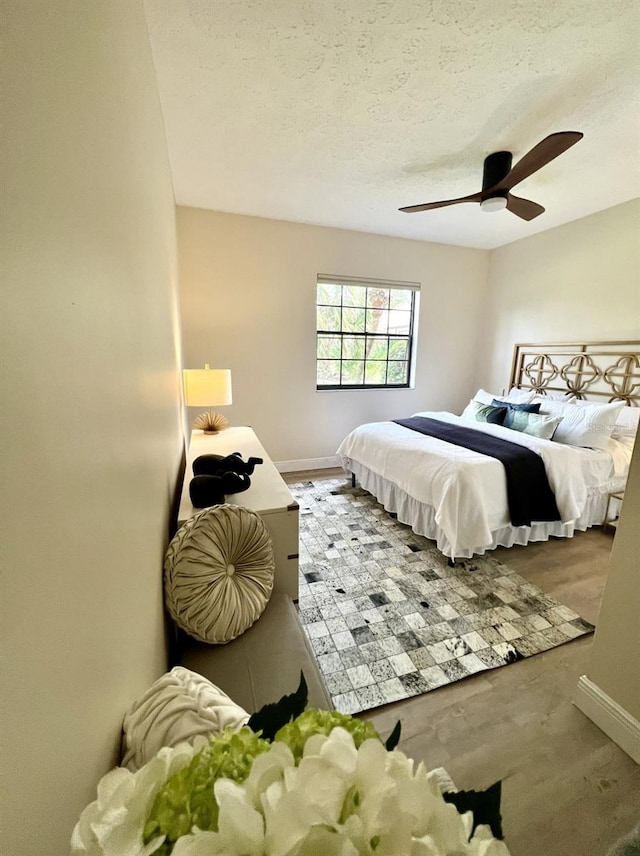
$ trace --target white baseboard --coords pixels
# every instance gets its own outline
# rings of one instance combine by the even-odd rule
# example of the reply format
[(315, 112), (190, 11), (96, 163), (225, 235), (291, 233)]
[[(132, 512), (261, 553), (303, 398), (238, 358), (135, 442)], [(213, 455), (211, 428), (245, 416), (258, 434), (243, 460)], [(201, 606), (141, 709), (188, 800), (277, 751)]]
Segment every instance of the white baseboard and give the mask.
[(342, 466), (337, 456), (328, 457), (287, 461), (273, 462), (280, 473), (294, 472), (317, 469), (333, 468)]
[(640, 721), (630, 714), (609, 696), (597, 685), (583, 675), (579, 680), (573, 703), (590, 719), (614, 742), (633, 759), (636, 763), (640, 764)]

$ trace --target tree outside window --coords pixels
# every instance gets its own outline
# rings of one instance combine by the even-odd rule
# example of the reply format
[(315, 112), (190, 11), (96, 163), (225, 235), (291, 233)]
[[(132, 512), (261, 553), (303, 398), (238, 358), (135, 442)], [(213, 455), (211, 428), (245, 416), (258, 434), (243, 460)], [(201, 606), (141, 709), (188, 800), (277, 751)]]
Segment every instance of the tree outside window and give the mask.
[(403, 284), (395, 286), (391, 283), (377, 284), (366, 281), (340, 280), (319, 277), (317, 284), (317, 389), (363, 388), (400, 388), (409, 387), (417, 287)]

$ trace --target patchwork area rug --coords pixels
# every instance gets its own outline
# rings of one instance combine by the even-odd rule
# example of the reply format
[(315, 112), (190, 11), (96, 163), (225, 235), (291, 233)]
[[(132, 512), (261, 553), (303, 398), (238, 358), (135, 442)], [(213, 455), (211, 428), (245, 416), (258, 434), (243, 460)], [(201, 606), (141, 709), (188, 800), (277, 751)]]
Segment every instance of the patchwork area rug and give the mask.
[(550, 649), (594, 630), (593, 626), (498, 561), (487, 556), (457, 561), (453, 568), (431, 542), (390, 516), (372, 496), (344, 479), (327, 479), (288, 485), (300, 506), (300, 617), (337, 710), (352, 714), (423, 693), (485, 670), (496, 668)]

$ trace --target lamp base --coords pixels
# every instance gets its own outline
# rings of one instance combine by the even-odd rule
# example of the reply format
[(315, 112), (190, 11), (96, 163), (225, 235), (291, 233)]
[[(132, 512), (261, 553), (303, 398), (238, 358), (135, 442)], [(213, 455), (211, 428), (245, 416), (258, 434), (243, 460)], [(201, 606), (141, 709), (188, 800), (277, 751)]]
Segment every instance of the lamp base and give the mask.
[(216, 434), (221, 430), (229, 426), (229, 420), (221, 414), (210, 411), (201, 413), (194, 421), (193, 426), (196, 429), (202, 429), (205, 434)]

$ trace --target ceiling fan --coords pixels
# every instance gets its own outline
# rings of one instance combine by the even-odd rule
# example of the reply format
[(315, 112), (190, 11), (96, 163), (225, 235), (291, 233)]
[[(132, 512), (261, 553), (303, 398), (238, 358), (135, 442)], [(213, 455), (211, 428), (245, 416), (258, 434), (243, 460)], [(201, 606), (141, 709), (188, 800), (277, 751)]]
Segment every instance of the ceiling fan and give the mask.
[(535, 146), (512, 167), (512, 152), (498, 151), (486, 157), (484, 161), (482, 190), (475, 194), (454, 199), (403, 207), (398, 210), (407, 213), (413, 213), (440, 208), (467, 202), (479, 202), (482, 210), (489, 212), (506, 209), (528, 222), (543, 213), (545, 209), (535, 202), (512, 195), (511, 189), (567, 150), (583, 137), (582, 132), (566, 131), (549, 135)]

